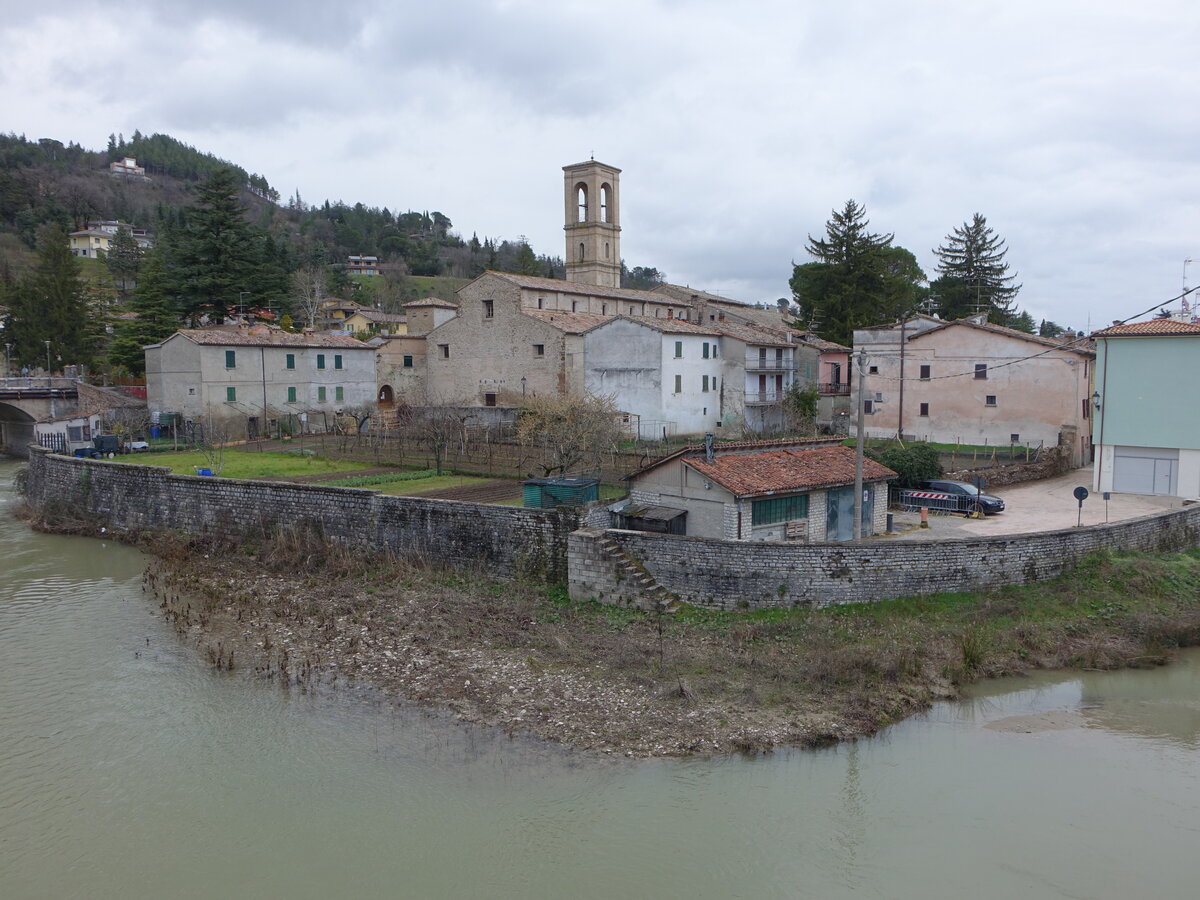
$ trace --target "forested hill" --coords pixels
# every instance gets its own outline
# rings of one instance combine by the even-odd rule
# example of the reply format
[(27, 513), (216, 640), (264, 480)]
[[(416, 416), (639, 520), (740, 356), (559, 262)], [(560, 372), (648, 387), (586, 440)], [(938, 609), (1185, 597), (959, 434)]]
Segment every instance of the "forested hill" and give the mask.
[[(278, 260), (290, 273), (309, 265), (341, 266), (349, 255), (379, 256), (388, 285), (373, 284), (382, 306), (393, 306), (412, 297), (399, 283), (407, 275), (470, 278), (487, 269), (562, 278), (565, 272), (561, 256), (537, 253), (522, 239), (460, 237), (449, 217), (439, 211), (393, 212), (388, 208), (326, 200), (315, 206), (305, 202), (298, 191), (285, 201), (265, 177), (162, 134), (146, 136), (137, 132), (129, 139), (112, 134), (105, 151), (88, 150), (77, 143), (0, 134), (0, 269), (19, 272), (31, 265), (39, 227), (53, 223), (68, 231), (83, 229), (89, 219), (116, 219), (147, 229), (157, 235), (184, 221), (186, 209), (195, 205), (199, 186), (221, 167), (234, 171), (248, 222), (266, 232), (276, 244)], [(146, 171), (147, 179), (112, 176), (108, 163), (132, 156)], [(656, 270), (639, 267), (630, 273), (628, 286), (651, 287), (661, 279)]]

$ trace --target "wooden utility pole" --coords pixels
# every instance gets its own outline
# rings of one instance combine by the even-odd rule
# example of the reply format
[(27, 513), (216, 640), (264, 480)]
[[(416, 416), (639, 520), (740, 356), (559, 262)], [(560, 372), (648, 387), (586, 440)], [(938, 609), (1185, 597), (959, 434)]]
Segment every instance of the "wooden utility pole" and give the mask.
[(866, 360), (865, 350), (860, 350), (858, 361), (858, 399), (856, 449), (855, 459), (854, 506), (854, 517), (853, 540), (860, 541), (862, 537), (863, 482), (863, 464), (866, 397), (864, 387)]

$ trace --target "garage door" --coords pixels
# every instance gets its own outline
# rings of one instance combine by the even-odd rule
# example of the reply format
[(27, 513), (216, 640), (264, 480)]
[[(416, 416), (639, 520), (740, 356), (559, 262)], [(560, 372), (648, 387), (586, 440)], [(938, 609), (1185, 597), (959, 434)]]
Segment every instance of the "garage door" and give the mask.
[(1160, 495), (1174, 495), (1177, 491), (1178, 450), (1170, 449), (1122, 447), (1114, 447), (1113, 490), (1117, 492)]

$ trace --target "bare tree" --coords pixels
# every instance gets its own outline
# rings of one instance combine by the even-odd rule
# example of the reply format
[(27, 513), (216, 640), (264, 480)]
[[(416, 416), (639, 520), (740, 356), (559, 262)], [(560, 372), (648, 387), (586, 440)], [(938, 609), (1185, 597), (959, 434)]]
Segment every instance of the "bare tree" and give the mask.
[(434, 455), (436, 474), (441, 475), (448, 450), (456, 443), (461, 444), (465, 438), (465, 424), (467, 416), (454, 409), (446, 407), (433, 407), (414, 417), (413, 431), (419, 444)]
[(197, 436), (197, 448), (202, 455), (206, 463), (205, 467), (215, 476), (219, 476), (223, 467), (223, 459), (226, 446), (230, 440), (231, 429), (228, 420), (209, 417), (204, 420)]
[(566, 474), (587, 463), (592, 470), (599, 467), (603, 452), (614, 450), (621, 438), (622, 431), (619, 414), (612, 396), (580, 395), (538, 395), (526, 399), (517, 421), (516, 434), (518, 442), (532, 448), (539, 448), (546, 454), (541, 466), (547, 476), (555, 472)]
[(316, 265), (307, 265), (297, 270), (292, 277), (293, 307), (302, 316), (307, 327), (314, 328), (316, 318), (327, 296), (325, 292), (327, 273), (324, 267)]

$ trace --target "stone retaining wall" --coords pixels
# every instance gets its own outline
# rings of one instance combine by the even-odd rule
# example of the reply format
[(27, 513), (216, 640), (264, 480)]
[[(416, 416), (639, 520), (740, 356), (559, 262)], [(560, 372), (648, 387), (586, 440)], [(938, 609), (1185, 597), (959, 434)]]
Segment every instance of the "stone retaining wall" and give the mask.
[(108, 527), (124, 529), (165, 529), (192, 533), (222, 531), (235, 534), (261, 529), (265, 525), (310, 520), (320, 523), (327, 538), (389, 550), (399, 555), (417, 555), (457, 568), (483, 567), (498, 575), (527, 575), (560, 582), (566, 580), (567, 535), (596, 516), (593, 509), (533, 509), (385, 495), (373, 490), (302, 484), (177, 475), (162, 467), (68, 458), (32, 447), (27, 482), (28, 500), (36, 509), (60, 502)]
[(603, 553), (602, 538), (612, 541), (656, 583), (680, 601), (698, 606), (727, 609), (829, 605), (1044, 581), (1064, 573), (1086, 555), (1103, 550), (1173, 551), (1200, 545), (1200, 510), (1199, 506), (1107, 525), (971, 540), (925, 541), (873, 540), (863, 544), (806, 544), (721, 541), (620, 530), (583, 530), (571, 535), (568, 547), (571, 595), (578, 599), (612, 597), (616, 602), (645, 606), (611, 554)]

